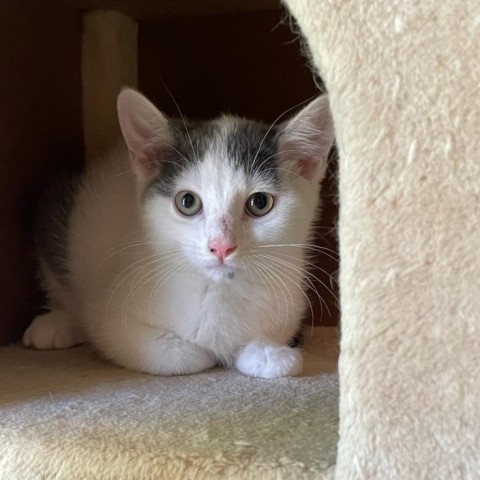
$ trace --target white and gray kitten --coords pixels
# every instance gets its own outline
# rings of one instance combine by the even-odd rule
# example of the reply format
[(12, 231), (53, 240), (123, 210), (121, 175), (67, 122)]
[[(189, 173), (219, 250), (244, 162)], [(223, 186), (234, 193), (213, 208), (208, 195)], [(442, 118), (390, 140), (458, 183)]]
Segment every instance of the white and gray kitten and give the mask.
[(50, 312), (36, 317), (24, 335), (23, 344), (40, 349), (65, 348), (88, 340), (106, 357), (127, 368), (158, 375), (192, 374), (219, 364), (235, 367), (246, 375), (269, 378), (300, 374), (303, 365), (301, 352), (286, 345), (299, 328), (306, 305), (304, 286), (305, 252), (318, 206), (319, 183), (325, 174), (327, 156), (333, 141), (333, 130), (326, 96), (317, 98), (292, 119), (275, 128), (229, 115), (185, 128), (169, 120), (136, 90), (124, 89), (118, 99), (119, 120), (125, 143), (110, 152), (105, 158), (92, 164), (76, 181), (64, 186), (59, 200), (53, 195), (45, 202), (40, 213), (37, 231), (37, 248), (43, 283), (48, 293)]

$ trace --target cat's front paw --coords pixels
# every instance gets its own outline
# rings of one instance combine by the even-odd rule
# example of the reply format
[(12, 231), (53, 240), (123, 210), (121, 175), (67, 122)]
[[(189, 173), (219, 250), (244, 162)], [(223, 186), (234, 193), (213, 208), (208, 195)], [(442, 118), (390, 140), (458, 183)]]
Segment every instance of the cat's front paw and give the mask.
[(244, 374), (249, 376), (265, 378), (274, 378), (299, 375), (301, 373), (303, 365), (303, 360), (301, 352), (296, 349), (293, 349), (287, 346), (283, 346), (255, 343), (250, 343), (240, 352), (236, 360), (235, 364), (238, 370)]
[(57, 310), (36, 317), (24, 333), (22, 341), (25, 346), (41, 350), (58, 349), (63, 349), (85, 342), (83, 336), (65, 312)]

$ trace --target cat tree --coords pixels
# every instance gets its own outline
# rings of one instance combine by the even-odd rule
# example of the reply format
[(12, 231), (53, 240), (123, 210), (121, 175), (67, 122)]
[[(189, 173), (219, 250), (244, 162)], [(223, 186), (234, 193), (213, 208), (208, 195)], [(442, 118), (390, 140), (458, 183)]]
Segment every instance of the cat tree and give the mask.
[[(319, 330), (307, 345), (307, 377), (265, 383), (220, 370), (191, 377), (160, 379), (130, 374), (97, 360), (86, 349), (41, 353), (10, 347), (0, 349), (0, 376), (3, 390), (0, 396), (0, 478), (229, 478), (446, 479), (478, 478), (480, 434), (480, 259), (479, 63), (480, 13), (477, 0), (454, 0), (441, 4), (434, 0), (410, 1), (284, 0), (305, 38), (314, 68), (319, 70), (329, 92), (339, 151), (342, 337), (340, 363), (340, 440), (334, 469), (337, 421), (336, 344), (334, 333)], [(116, 124), (109, 100), (123, 83), (136, 84), (136, 24), (127, 8), (122, 12), (91, 12), (84, 17), (82, 66), (85, 145), (89, 159), (116, 135)], [(95, 77), (107, 65), (108, 76)], [(118, 1), (117, 9), (134, 3)]]

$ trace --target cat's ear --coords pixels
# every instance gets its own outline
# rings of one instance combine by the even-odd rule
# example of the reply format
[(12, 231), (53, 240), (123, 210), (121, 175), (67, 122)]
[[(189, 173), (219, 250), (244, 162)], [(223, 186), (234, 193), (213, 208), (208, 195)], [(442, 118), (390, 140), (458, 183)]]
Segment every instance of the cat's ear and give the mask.
[(328, 97), (324, 95), (315, 99), (290, 120), (282, 125), (278, 146), (280, 158), (286, 165), (288, 169), (311, 181), (318, 182), (322, 180), (325, 174), (327, 163), (327, 158), (334, 141), (334, 129), (329, 107)]
[(131, 158), (132, 169), (141, 180), (148, 180), (158, 174), (162, 158), (170, 153), (169, 145), (172, 144), (172, 133), (170, 129), (168, 120), (150, 101), (137, 91), (129, 88), (124, 88), (117, 98), (117, 108), (120, 127)]

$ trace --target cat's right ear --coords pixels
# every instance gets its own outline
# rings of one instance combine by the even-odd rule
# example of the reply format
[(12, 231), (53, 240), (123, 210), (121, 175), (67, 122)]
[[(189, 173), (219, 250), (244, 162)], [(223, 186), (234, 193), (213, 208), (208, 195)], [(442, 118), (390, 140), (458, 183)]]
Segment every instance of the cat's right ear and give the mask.
[(130, 155), (132, 168), (134, 172), (141, 181), (148, 181), (159, 173), (162, 153), (167, 155), (170, 150), (169, 146), (173, 140), (168, 120), (150, 101), (137, 91), (125, 87), (120, 93), (117, 100), (117, 108), (120, 127)]

